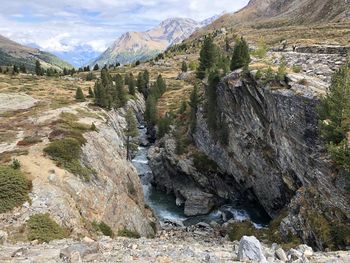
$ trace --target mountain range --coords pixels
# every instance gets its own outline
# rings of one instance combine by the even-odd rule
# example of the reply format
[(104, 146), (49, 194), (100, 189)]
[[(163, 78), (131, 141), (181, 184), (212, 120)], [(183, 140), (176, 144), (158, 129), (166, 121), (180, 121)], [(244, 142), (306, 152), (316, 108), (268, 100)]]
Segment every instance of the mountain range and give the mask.
[(96, 59), (89, 64), (92, 66), (98, 63), (101, 67), (106, 64), (114, 64), (118, 62), (122, 64), (126, 64), (136, 62), (137, 60), (144, 61), (154, 57), (165, 50), (170, 46), (180, 43), (191, 35), (195, 31), (200, 28), (209, 24), (219, 17), (215, 16), (200, 22), (198, 22), (192, 19), (184, 18), (174, 18), (168, 19), (162, 22), (156, 27), (145, 32), (127, 32), (120, 37), (104, 52)]
[(56, 56), (50, 53), (42, 51), (38, 49), (22, 45), (11, 40), (1, 35), (0, 36), (0, 65), (16, 65), (18, 66), (24, 64), (28, 70), (34, 70), (36, 61), (39, 60), (41, 64), (44, 68), (49, 68), (51, 67), (60, 70), (64, 68), (64, 67), (69, 68), (73, 67), (68, 63), (64, 61)]

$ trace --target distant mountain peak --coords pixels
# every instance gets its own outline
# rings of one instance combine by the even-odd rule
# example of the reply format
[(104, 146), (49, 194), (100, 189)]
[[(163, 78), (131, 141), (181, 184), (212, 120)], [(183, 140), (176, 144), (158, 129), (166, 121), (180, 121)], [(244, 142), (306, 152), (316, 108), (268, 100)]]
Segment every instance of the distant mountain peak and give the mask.
[(91, 63), (91, 67), (96, 64), (102, 65), (107, 64), (114, 64), (117, 62), (124, 64), (132, 63), (138, 60), (146, 60), (151, 58), (164, 51), (170, 46), (181, 43), (184, 39), (188, 38), (191, 34), (199, 28), (206, 25), (218, 17), (217, 15), (202, 22), (198, 22), (189, 18), (180, 18), (182, 17), (169, 18), (163, 21), (156, 27), (144, 32), (126, 32), (115, 41), (113, 43), (107, 50)]

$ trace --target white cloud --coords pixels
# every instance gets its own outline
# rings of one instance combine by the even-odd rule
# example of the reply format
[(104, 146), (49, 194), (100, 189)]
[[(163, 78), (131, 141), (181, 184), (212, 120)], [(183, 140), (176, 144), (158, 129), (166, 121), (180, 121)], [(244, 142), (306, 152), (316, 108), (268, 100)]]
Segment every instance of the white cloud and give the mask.
[(166, 18), (175, 17), (188, 17), (198, 20), (202, 20), (225, 11), (232, 12), (244, 6), (250, 0), (222, 0), (218, 1), (206, 0), (131, 0), (124, 1), (118, 0), (63, 0), (57, 1), (37, 0), (1, 0), (2, 6), (0, 10), (0, 33), (14, 40), (24, 44), (33, 43), (48, 51), (69, 51), (81, 45), (89, 45), (93, 50), (101, 52), (112, 42), (123, 33), (127, 31), (142, 31), (154, 26)]

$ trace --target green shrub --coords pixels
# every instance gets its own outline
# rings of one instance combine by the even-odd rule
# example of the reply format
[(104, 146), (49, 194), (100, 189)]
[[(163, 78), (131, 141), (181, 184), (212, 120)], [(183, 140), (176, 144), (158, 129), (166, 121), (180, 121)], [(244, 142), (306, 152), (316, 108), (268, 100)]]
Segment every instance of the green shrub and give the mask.
[(292, 69), (294, 73), (300, 73), (302, 69), (303, 68), (299, 65), (293, 65)]
[(47, 243), (53, 240), (59, 239), (63, 239), (67, 237), (67, 231), (50, 218), (49, 214), (38, 214), (31, 216), (27, 222), (28, 234), (28, 241), (37, 240), (40, 242), (47, 242)]
[(254, 227), (250, 221), (244, 221), (242, 222), (238, 222), (232, 225), (230, 229), (229, 228), (228, 236), (230, 241), (240, 240), (244, 235), (249, 236), (253, 236), (251, 235), (258, 236), (257, 233), (258, 230), (254, 228)]
[(124, 228), (118, 231), (118, 236), (126, 237), (131, 238), (140, 238), (140, 234), (134, 231), (129, 230), (126, 228)]
[(21, 166), (20, 161), (16, 159), (15, 158), (12, 162), (11, 167), (12, 168), (15, 170), (19, 170)]
[(31, 190), (31, 181), (27, 180), (20, 170), (16, 170), (11, 167), (4, 166), (0, 166), (0, 213), (4, 213), (9, 211), (18, 206), (22, 205), (25, 202), (30, 200), (28, 194)]
[(58, 165), (62, 165), (66, 169), (72, 173), (83, 177), (87, 181), (89, 181), (92, 174), (95, 172), (91, 169), (82, 165), (80, 161), (81, 149), (81, 143), (77, 139), (73, 138), (64, 138), (64, 139), (51, 142), (45, 149), (44, 147), (44, 152), (51, 156), (52, 159), (56, 161)]
[(58, 161), (66, 161), (68, 162), (80, 156), (81, 152), (81, 146), (78, 140), (77, 140), (73, 138), (65, 138), (65, 139), (54, 141), (49, 144), (45, 149), (44, 147), (44, 152), (51, 156), (54, 159)]
[(204, 154), (200, 152), (196, 152), (192, 154), (193, 160), (194, 165), (197, 170), (203, 172), (216, 172), (218, 171), (218, 167), (216, 163), (212, 160), (210, 159)]
[(103, 235), (108, 236), (112, 238), (114, 237), (114, 234), (111, 228), (106, 223), (102, 222), (98, 223), (95, 221), (94, 222), (93, 220), (92, 225), (95, 231), (99, 231), (102, 232)]

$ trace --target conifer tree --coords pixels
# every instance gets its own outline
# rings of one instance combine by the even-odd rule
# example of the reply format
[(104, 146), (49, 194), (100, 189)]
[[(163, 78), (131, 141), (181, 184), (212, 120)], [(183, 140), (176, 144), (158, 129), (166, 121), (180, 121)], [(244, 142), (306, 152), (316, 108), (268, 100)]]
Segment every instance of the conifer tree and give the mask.
[(145, 84), (147, 87), (148, 89), (150, 78), (150, 76), (148, 70), (146, 70), (143, 72), (143, 76), (145, 83)]
[(128, 86), (129, 94), (134, 96), (136, 92), (135, 88), (136, 86), (135, 78), (134, 77), (132, 73), (130, 73), (128, 82)]
[(125, 105), (127, 101), (126, 93), (124, 87), (124, 82), (123, 77), (119, 74), (117, 74), (115, 78), (116, 88), (116, 90), (118, 98), (119, 105), (117, 106), (121, 107), (125, 106)]
[(147, 99), (146, 102), (145, 119), (146, 121), (152, 125), (155, 125), (157, 121), (157, 112), (156, 103), (156, 99), (153, 94), (150, 94)]
[(21, 64), (20, 69), (21, 72), (25, 74), (26, 72), (27, 74), (27, 70), (24, 64)]
[(190, 123), (190, 128), (191, 134), (195, 133), (196, 127), (197, 118), (196, 117), (198, 109), (199, 103), (200, 103), (200, 99), (198, 91), (198, 87), (195, 85), (192, 91), (190, 96), (190, 100), (188, 103), (191, 108)]
[(197, 76), (200, 80), (205, 78), (207, 73), (211, 68), (215, 66), (215, 46), (211, 37), (207, 37), (204, 41), (204, 43), (200, 52), (200, 60), (199, 58), (200, 63), (198, 68), (197, 71)]
[(158, 75), (156, 83), (156, 86), (159, 93), (159, 96), (162, 96), (165, 92), (167, 88), (166, 85), (166, 83), (161, 74), (159, 75)]
[(94, 98), (94, 96), (95, 98), (94, 93), (91, 87), (89, 87), (89, 96), (87, 97), (92, 98)]
[(127, 112), (126, 116), (126, 120), (127, 126), (126, 124), (125, 134), (127, 141), (126, 140), (127, 148), (127, 159), (130, 160), (131, 160), (131, 148), (132, 144), (131, 140), (136, 137), (138, 136), (137, 124), (136, 120), (135, 115), (132, 109), (129, 109)]
[(37, 76), (42, 76), (43, 74), (43, 68), (42, 70), (40, 62), (41, 61), (37, 60), (36, 59), (35, 70)]
[(320, 121), (321, 130), (321, 134), (327, 142), (331, 142), (337, 144), (346, 138), (346, 134), (350, 129), (350, 62), (343, 66), (333, 75), (330, 88), (326, 97), (322, 99), (319, 108)]
[(237, 41), (235, 45), (231, 62), (231, 70), (234, 70), (245, 67), (249, 67), (248, 66), (251, 60), (250, 58), (249, 47), (247, 43), (244, 39), (243, 36), (241, 39)]
[(143, 73), (141, 72), (139, 72), (137, 79), (137, 87), (139, 92), (143, 94), (145, 93), (145, 89), (146, 87)]
[(185, 61), (182, 62), (182, 67), (181, 68), (182, 72), (187, 72), (188, 68), (187, 69), (187, 65)]
[(214, 70), (210, 72), (208, 79), (209, 84), (208, 85), (206, 89), (206, 96), (207, 102), (206, 106), (208, 126), (211, 131), (215, 132), (217, 129), (217, 95), (216, 90), (218, 83), (219, 85), (220, 79), (219, 74), (217, 70)]
[(129, 74), (125, 74), (124, 80), (124, 84), (127, 85), (129, 85), (129, 81), (130, 75)]
[(13, 74), (18, 74), (19, 72), (19, 70), (17, 66), (15, 64), (13, 67)]
[(85, 97), (81, 88), (79, 86), (76, 91), (75, 99), (80, 102), (84, 102), (85, 101)]
[(96, 64), (93, 69), (95, 71), (99, 70), (99, 66), (100, 65)]

